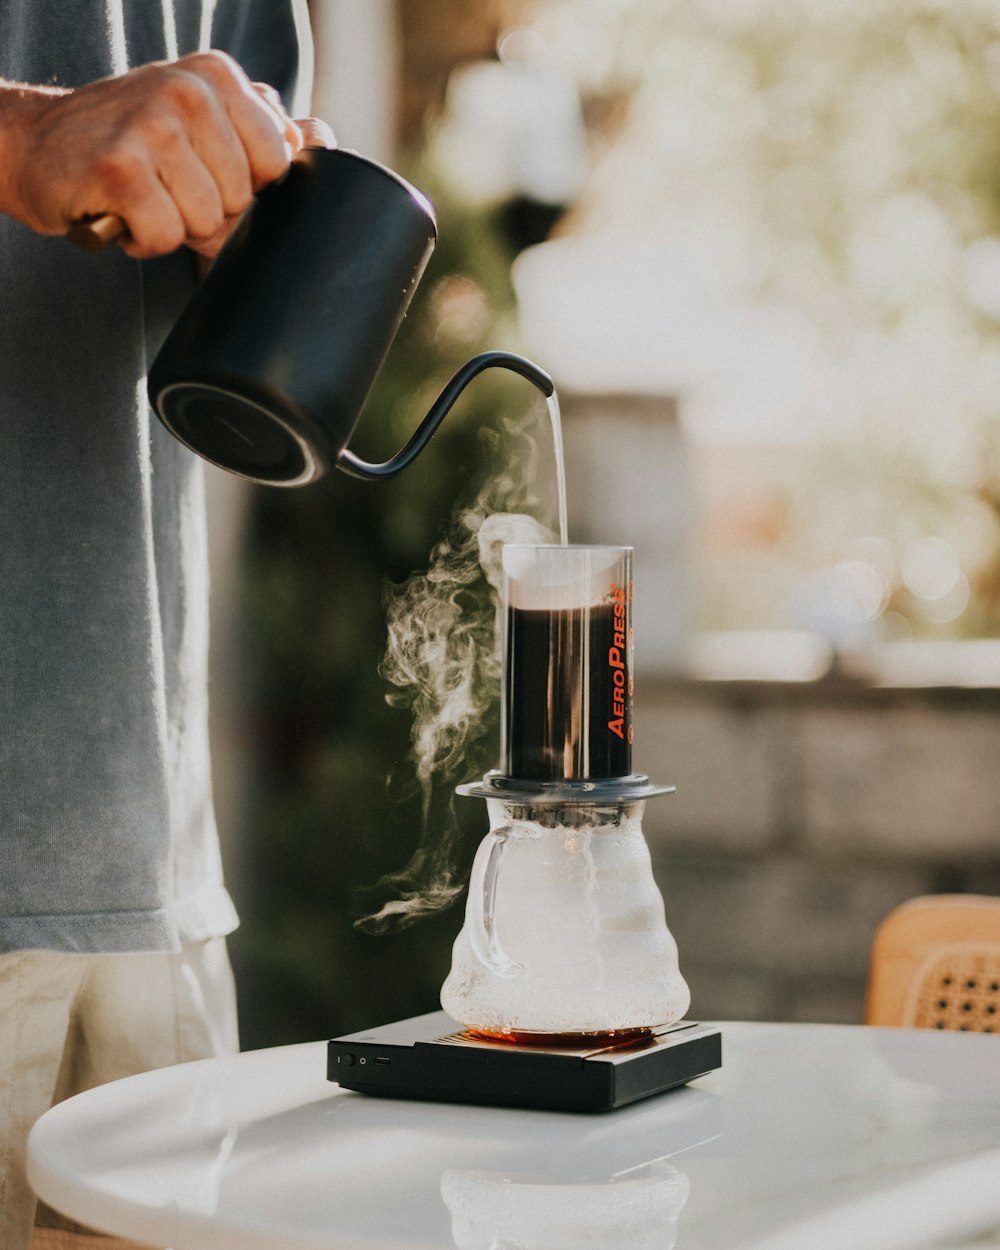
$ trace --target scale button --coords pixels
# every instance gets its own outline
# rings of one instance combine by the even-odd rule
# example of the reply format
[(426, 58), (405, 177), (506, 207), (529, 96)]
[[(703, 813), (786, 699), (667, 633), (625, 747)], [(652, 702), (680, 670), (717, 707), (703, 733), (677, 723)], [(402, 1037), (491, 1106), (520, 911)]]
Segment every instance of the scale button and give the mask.
[(355, 1058), (353, 1054), (348, 1052), (338, 1054), (338, 1064), (341, 1064), (345, 1066), (349, 1066), (353, 1065)]

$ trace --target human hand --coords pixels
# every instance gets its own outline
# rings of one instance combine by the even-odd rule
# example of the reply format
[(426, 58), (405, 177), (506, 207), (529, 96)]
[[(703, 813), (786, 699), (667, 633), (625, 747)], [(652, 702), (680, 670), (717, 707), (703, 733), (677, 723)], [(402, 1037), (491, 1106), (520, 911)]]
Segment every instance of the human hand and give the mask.
[(77, 220), (114, 213), (128, 229), (121, 246), (132, 256), (147, 257), (168, 253), (185, 244), (206, 256), (214, 256), (256, 191), (282, 174), (305, 141), (303, 128), (289, 118), (272, 88), (250, 82), (235, 62), (222, 52), (197, 53), (175, 62), (149, 64), (116, 78), (104, 79), (71, 92), (57, 93), (41, 88), (8, 88), (0, 97), (0, 208), (42, 234), (62, 234)]

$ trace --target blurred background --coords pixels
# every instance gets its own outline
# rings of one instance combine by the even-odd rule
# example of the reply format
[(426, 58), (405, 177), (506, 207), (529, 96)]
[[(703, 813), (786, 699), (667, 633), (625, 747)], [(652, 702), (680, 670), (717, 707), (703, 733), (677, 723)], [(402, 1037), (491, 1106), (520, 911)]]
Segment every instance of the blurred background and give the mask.
[[(1000, 12), (985, 0), (526, 0), (312, 0), (317, 69), (313, 111), (331, 121), (341, 142), (389, 163), (427, 192), (438, 210), (440, 242), (354, 437), (358, 454), (380, 460), (402, 442), (454, 369), (486, 347), (522, 351), (555, 375), (563, 408), (571, 539), (636, 546), (636, 767), (679, 791), (648, 806), (644, 825), (697, 1017), (860, 1021), (868, 944), (877, 921), (902, 899), (929, 891), (1000, 891)], [(552, 526), (554, 461), (544, 402), (522, 379), (482, 375), (414, 466), (394, 480), (368, 485), (337, 475), (301, 491), (269, 490), (211, 471), (214, 554), (213, 734), (219, 819), (242, 926), (232, 939), (245, 1048), (319, 1038), (434, 1009), (462, 916), (461, 886), (487, 822), (481, 803), (450, 792), (496, 763), (498, 726), (491, 703), (423, 789), (410, 753), (415, 693), (384, 674), (387, 611), (491, 511), (525, 512)], [(450, 905), (397, 930), (376, 934), (354, 922), (409, 894), (429, 864), (448, 873)], [(488, 587), (468, 577), (450, 599), (463, 616), (490, 621)]]

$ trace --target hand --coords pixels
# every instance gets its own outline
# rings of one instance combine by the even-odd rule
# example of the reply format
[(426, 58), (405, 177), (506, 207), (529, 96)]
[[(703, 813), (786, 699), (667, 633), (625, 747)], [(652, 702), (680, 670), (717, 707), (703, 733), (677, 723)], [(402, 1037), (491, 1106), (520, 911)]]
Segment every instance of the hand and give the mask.
[(287, 116), (273, 88), (251, 83), (235, 62), (223, 53), (207, 51), (167, 63), (156, 63), (64, 93), (32, 88), (8, 88), (0, 97), (0, 208), (42, 234), (61, 234), (80, 218), (112, 213), (124, 220), (129, 235), (121, 246), (133, 257), (148, 257), (169, 253), (184, 244), (209, 257), (215, 254), (256, 191), (282, 174), (304, 141), (303, 129)]

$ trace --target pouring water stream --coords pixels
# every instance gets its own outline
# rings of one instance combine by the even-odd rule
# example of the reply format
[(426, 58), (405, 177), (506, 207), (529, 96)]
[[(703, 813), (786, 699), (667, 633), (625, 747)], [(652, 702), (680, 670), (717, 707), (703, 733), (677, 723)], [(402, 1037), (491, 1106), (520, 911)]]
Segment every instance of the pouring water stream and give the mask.
[(560, 545), (568, 545), (568, 520), (567, 497), (563, 442), (560, 409), (557, 393), (554, 389), (546, 400), (551, 426), (555, 461), (558, 498), (558, 526)]

